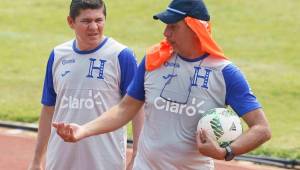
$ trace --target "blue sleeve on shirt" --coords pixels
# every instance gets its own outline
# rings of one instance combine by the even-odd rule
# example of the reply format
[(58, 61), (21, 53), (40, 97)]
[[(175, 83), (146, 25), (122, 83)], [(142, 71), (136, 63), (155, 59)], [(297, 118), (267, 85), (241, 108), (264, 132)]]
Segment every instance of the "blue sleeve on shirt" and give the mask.
[(129, 85), (127, 94), (132, 97), (138, 100), (143, 101), (145, 100), (145, 92), (144, 85), (145, 67), (145, 57), (140, 64), (139, 63), (138, 69), (134, 78), (130, 85)]
[(46, 71), (46, 75), (45, 75), (43, 91), (41, 103), (48, 106), (54, 106), (56, 102), (56, 93), (54, 89), (53, 82), (52, 68), (54, 60), (54, 51), (52, 51), (48, 60)]
[(257, 100), (250, 88), (244, 76), (238, 68), (234, 65), (230, 64), (223, 69), (223, 75), (225, 80), (226, 86), (226, 100), (225, 98), (226, 105), (230, 105), (236, 113), (240, 116), (242, 116), (247, 113), (261, 107), (260, 103)]
[(118, 57), (120, 66), (121, 74), (121, 80), (120, 87), (121, 95), (123, 96), (126, 94), (126, 90), (134, 76), (135, 73), (137, 69), (137, 62), (134, 54), (133, 51), (128, 48), (124, 48), (126, 49), (122, 50)]

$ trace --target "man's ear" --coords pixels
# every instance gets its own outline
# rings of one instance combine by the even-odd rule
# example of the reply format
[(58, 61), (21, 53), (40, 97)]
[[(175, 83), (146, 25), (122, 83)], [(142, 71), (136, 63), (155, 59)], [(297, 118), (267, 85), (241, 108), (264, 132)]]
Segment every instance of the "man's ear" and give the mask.
[(73, 29), (74, 28), (75, 20), (73, 20), (73, 18), (69, 16), (68, 15), (67, 20), (69, 27)]

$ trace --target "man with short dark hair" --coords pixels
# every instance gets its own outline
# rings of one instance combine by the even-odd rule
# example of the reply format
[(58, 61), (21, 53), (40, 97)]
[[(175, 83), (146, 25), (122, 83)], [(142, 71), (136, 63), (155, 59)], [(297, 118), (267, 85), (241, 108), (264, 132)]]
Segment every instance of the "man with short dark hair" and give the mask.
[[(154, 19), (158, 19), (166, 24), (164, 32), (165, 40), (148, 50), (146, 56), (138, 67), (138, 71), (130, 85), (127, 94), (120, 103), (95, 120), (81, 126), (76, 124), (53, 123), (59, 135), (66, 141), (75, 142), (86, 137), (109, 132), (122, 126), (132, 119), (145, 102), (145, 124), (139, 142), (139, 146), (133, 169), (138, 170), (168, 170), (172, 169), (189, 170), (210, 170), (214, 169), (213, 159), (231, 161), (235, 156), (249, 152), (271, 138), (271, 132), (267, 120), (261, 106), (254, 95), (241, 71), (226, 57), (211, 36), (210, 17), (202, 0), (173, 0), (165, 11), (154, 16)], [(230, 145), (223, 148), (208, 136), (205, 130), (196, 131), (198, 122), (205, 111), (215, 108), (223, 108), (229, 105), (247, 124), (249, 129)]]
[[(33, 160), (29, 168), (31, 170), (38, 169), (42, 169), (42, 160), (46, 151), (46, 170), (125, 170), (127, 138), (126, 127), (121, 127), (110, 133), (105, 134), (86, 139), (74, 144), (65, 143), (51, 128), (52, 121), (69, 122), (75, 122), (79, 124), (83, 124), (96, 118), (111, 107), (119, 102), (126, 93), (126, 89), (135, 73), (137, 66), (136, 59), (132, 50), (112, 38), (104, 36), (104, 29), (106, 18), (106, 11), (104, 2), (101, 0), (72, 0), (70, 7), (70, 13), (67, 19), (69, 25), (75, 32), (75, 39), (69, 41), (59, 45), (54, 48), (49, 58), (47, 66), (42, 99), (43, 106), (39, 123), (39, 128), (36, 147)], [(134, 132), (134, 138), (137, 138), (143, 117), (140, 113), (133, 122)], [(138, 144), (135, 140), (134, 145)]]

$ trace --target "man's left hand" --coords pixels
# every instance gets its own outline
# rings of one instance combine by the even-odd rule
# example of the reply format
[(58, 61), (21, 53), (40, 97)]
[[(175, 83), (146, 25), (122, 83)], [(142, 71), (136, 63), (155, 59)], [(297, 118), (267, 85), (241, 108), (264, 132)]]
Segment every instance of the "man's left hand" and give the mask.
[(216, 159), (220, 160), (224, 160), (226, 152), (226, 150), (225, 149), (220, 147), (217, 142), (210, 137), (204, 129), (200, 129), (197, 133), (196, 138), (197, 143), (197, 147), (200, 153), (206, 156)]

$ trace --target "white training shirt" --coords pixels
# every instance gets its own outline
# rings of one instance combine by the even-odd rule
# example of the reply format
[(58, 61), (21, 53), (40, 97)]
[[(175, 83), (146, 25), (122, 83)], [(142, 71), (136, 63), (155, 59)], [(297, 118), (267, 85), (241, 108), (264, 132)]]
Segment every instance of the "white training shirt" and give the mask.
[(138, 152), (134, 164), (134, 170), (208, 170), (215, 169), (211, 158), (201, 155), (197, 149), (196, 140), (196, 130), (198, 122), (204, 112), (213, 108), (230, 106), (241, 116), (248, 112), (261, 107), (252, 93), (245, 79), (240, 71), (229, 61), (215, 58), (206, 54), (195, 59), (189, 60), (178, 55), (174, 54), (171, 58), (156, 70), (150, 71), (145, 71), (145, 58), (140, 64), (136, 75), (128, 89), (128, 95), (134, 98), (145, 102), (145, 118), (144, 127), (139, 140)]
[[(117, 104), (126, 93), (126, 90), (137, 68), (137, 63), (133, 52), (113, 39), (106, 37), (100, 45), (96, 49), (89, 51), (81, 51), (77, 49), (75, 39), (55, 47), (49, 58), (45, 80), (42, 100), (42, 104), (49, 106), (55, 106), (53, 118), (52, 122), (65, 122), (83, 124), (96, 118), (113, 106)], [(126, 126), (113, 132), (84, 139), (76, 143), (65, 143), (56, 133), (55, 129), (52, 128), (47, 150), (46, 159), (46, 170), (120, 170), (125, 169), (126, 143), (127, 139), (126, 130)]]

